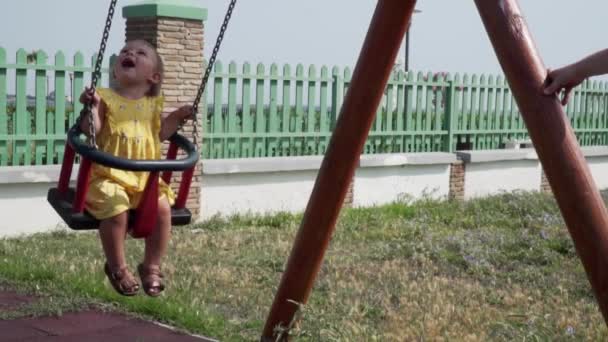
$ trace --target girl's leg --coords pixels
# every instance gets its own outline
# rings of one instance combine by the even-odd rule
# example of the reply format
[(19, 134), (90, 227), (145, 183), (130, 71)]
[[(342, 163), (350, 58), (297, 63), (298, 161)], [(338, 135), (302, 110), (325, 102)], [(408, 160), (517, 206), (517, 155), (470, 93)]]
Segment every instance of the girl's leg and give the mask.
[(126, 261), (124, 248), (125, 242), (124, 244), (127, 228), (127, 213), (125, 212), (118, 215), (101, 221), (99, 228), (99, 234), (108, 265), (113, 270), (120, 269), (126, 267)]
[(145, 239), (145, 251), (144, 262), (138, 266), (138, 271), (141, 278), (144, 291), (150, 296), (156, 297), (164, 290), (163, 275), (160, 268), (161, 262), (167, 250), (171, 232), (171, 211), (169, 201), (164, 197), (159, 201), (158, 214), (158, 225), (151, 235)]
[(99, 233), (103, 248), (107, 261), (104, 267), (104, 271), (108, 277), (112, 285), (119, 294), (130, 296), (136, 294), (139, 289), (139, 285), (133, 275), (128, 271), (125, 257), (124, 244), (127, 228), (127, 213), (124, 212), (118, 215), (100, 222)]
[(158, 211), (158, 226), (145, 240), (145, 247), (144, 266), (160, 266), (162, 257), (166, 254), (171, 233), (171, 209), (168, 201), (165, 196), (159, 200)]

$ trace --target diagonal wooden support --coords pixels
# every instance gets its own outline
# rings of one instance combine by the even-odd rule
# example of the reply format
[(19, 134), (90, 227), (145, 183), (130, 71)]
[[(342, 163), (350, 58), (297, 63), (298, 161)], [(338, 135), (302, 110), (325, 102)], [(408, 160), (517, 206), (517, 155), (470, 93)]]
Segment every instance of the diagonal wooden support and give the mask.
[[(274, 330), (277, 326), (287, 327), (294, 317), (298, 307), (289, 300), (305, 304), (310, 293), (331, 237), (350, 182), (358, 165), (358, 161), (389, 77), (417, 0), (379, 0), (347, 92), (338, 120), (309, 201), (285, 271), (264, 328), (262, 341), (276, 341)], [(286, 335), (279, 340), (287, 340)]]
[(608, 322), (608, 213), (585, 160), (569, 122), (559, 101), (556, 96), (544, 96), (542, 91), (547, 72), (535, 46), (516, 0), (475, 0), (478, 10), (518, 105), (549, 182), (592, 286), (605, 321)]

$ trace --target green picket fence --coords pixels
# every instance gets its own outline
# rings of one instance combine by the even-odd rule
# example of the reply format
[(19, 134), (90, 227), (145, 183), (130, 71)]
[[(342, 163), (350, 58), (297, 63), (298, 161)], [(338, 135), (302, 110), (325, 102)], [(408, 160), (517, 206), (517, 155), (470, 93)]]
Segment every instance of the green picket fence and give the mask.
[[(268, 71), (263, 63), (253, 67), (247, 62), (240, 68), (231, 62), (226, 73), (222, 64), (218, 62), (213, 73), (206, 100), (214, 104), (206, 112), (208, 119), (205, 126), (203, 157), (208, 158), (223, 158), (310, 155), (323, 154), (326, 149), (352, 74), (350, 69), (307, 67), (298, 64), (294, 73), (290, 64), (279, 67), (273, 63)], [(527, 131), (506, 81), (502, 76), (435, 73), (407, 73), (400, 71), (394, 73), (389, 80), (383, 100), (370, 131), (363, 153), (386, 153), (452, 151), (459, 149), (500, 149), (510, 140), (524, 141), (528, 139)], [(604, 145), (608, 143), (608, 130), (606, 118), (608, 110), (608, 84), (601, 82), (587, 81), (573, 92), (573, 98), (566, 110), (581, 145)]]
[[(283, 156), (320, 155), (326, 150), (352, 76), (351, 68), (279, 65), (224, 64), (217, 62), (211, 75), (201, 108), (203, 115), (203, 158), (237, 158)], [(527, 140), (527, 131), (504, 77), (489, 75), (452, 75), (444, 73), (418, 73), (397, 71), (390, 78), (363, 151), (367, 154), (412, 152), (451, 151), (459, 149), (501, 149), (509, 140)], [(56, 53), (53, 61), (42, 51), (33, 56), (22, 49), (17, 52), (14, 64), (8, 63), (6, 51), (0, 47), (0, 166), (56, 164), (61, 161), (67, 131), (82, 107), (76, 100), (90, 77), (95, 56), (87, 64), (82, 53), (75, 54), (69, 64), (63, 52)], [(574, 91), (572, 100), (566, 110), (581, 145), (608, 145), (608, 87), (606, 83), (593, 81), (584, 83)], [(107, 66), (101, 83), (107, 87)]]
[[(28, 54), (23, 48), (17, 51), (14, 63), (8, 63), (5, 49), (0, 48), (0, 166), (58, 164), (62, 160), (67, 131), (82, 108), (80, 103), (70, 99), (77, 99), (90, 78), (96, 56), (92, 57), (90, 63), (86, 63), (83, 53), (75, 53), (70, 63), (63, 52), (56, 53), (52, 65), (48, 56), (43, 50)], [(107, 75), (107, 67), (102, 72)]]
[[(527, 130), (505, 78), (491, 76), (487, 77), (474, 75), (471, 77), (455, 75), (449, 94), (453, 99), (449, 106), (448, 120), (455, 120), (450, 139), (452, 146), (461, 146), (468, 149), (492, 149), (501, 148), (505, 142), (512, 139), (519, 140), (528, 139)], [(566, 113), (574, 130), (580, 144), (584, 146), (608, 144), (608, 83), (595, 81), (585, 81), (582, 85), (576, 88), (573, 92), (571, 100), (566, 108)], [(540, 116), (544, 113), (535, 113)]]
[[(297, 65), (294, 71), (290, 65), (280, 67), (273, 63), (269, 70), (262, 64), (255, 65), (255, 73), (250, 63), (245, 63), (240, 70), (235, 63), (230, 63), (226, 73), (221, 63), (216, 63), (206, 99), (214, 104), (207, 109), (207, 124), (204, 128), (204, 140), (203, 157), (208, 158), (228, 158), (249, 157), (315, 155), (324, 154), (352, 76), (351, 68), (345, 69), (309, 66), (306, 71), (303, 65)], [(388, 84), (383, 103), (378, 110), (363, 153), (378, 153), (416, 151), (440, 151), (444, 148), (443, 142), (448, 134), (443, 118), (446, 110), (441, 106), (434, 106), (433, 101), (442, 100), (441, 88), (448, 84), (444, 81), (430, 81), (421, 75), (414, 81), (412, 73), (406, 82), (405, 73), (395, 73)]]

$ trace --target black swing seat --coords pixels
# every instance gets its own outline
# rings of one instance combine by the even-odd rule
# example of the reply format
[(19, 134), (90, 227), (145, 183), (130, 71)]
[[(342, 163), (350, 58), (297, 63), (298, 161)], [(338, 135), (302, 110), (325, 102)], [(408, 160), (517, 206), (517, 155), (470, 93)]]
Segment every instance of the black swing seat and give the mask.
[[(74, 230), (93, 230), (99, 228), (99, 221), (87, 212), (86, 210), (81, 213), (74, 213), (72, 207), (73, 200), (75, 196), (75, 190), (71, 187), (66, 194), (62, 195), (57, 188), (52, 188), (48, 190), (47, 199), (48, 201), (66, 224), (69, 227)], [(191, 221), (192, 214), (189, 209), (185, 208), (180, 209), (172, 208), (171, 210), (172, 220), (172, 225), (177, 226), (188, 225)], [(135, 210), (129, 210), (129, 226), (132, 226), (135, 216)]]
[[(67, 187), (69, 180), (75, 152), (93, 163), (97, 163), (105, 166), (128, 171), (165, 172), (193, 170), (199, 158), (196, 148), (188, 139), (176, 133), (170, 139), (171, 144), (167, 160), (130, 160), (116, 157), (92, 147), (80, 140), (81, 130), (75, 125), (69, 130), (60, 181), (57, 187), (50, 188), (47, 194), (47, 200), (67, 225), (74, 230), (87, 230), (98, 229), (100, 222), (85, 210), (81, 212), (74, 212), (73, 205), (77, 190)], [(189, 172), (186, 182), (187, 186), (181, 187), (176, 202), (182, 202), (179, 208), (171, 207), (172, 225), (179, 226), (191, 223), (192, 213), (184, 206), (193, 172)], [(181, 159), (175, 159), (178, 147), (185, 151), (186, 157)], [(135, 210), (129, 210), (129, 227), (131, 227), (135, 217)], [(83, 177), (88, 178), (88, 174), (83, 175), (80, 171), (77, 184), (86, 183), (87, 179), (79, 179)], [(67, 168), (70, 172), (64, 172), (63, 168)], [(60, 189), (63, 185), (64, 192)], [(149, 213), (153, 216), (157, 213)]]

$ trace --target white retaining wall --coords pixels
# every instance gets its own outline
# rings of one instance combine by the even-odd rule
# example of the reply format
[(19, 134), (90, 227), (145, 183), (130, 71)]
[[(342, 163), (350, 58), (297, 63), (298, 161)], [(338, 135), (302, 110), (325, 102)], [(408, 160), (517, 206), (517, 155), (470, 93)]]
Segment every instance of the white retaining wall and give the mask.
[(321, 164), (322, 157), (270, 158), (209, 160), (203, 162), (203, 171), (201, 201), (201, 219), (207, 219), (216, 215), (226, 215), (252, 213), (270, 213), (280, 211), (298, 212), (305, 209)]
[(458, 156), (465, 164), (464, 199), (468, 199), (490, 195), (499, 192), (520, 190), (525, 191), (539, 191), (541, 183), (541, 174), (542, 168), (534, 149), (514, 149), (512, 150), (474, 151), (469, 151), (457, 152)]
[(608, 189), (608, 146), (598, 146), (596, 147), (589, 147), (583, 148), (583, 152), (586, 158), (589, 167), (595, 181), (599, 189)]
[[(46, 197), (49, 188), (55, 187), (59, 176), (60, 166), (17, 167), (0, 167), (0, 237), (41, 232), (63, 227), (62, 221), (47, 201)], [(71, 179), (75, 180), (79, 168), (75, 164)]]
[[(441, 153), (397, 154), (362, 156), (353, 181), (353, 206), (366, 206), (379, 205), (405, 199), (413, 199), (425, 196), (440, 198), (448, 195), (450, 178), (450, 164), (459, 157), (465, 164), (464, 198), (474, 198), (504, 191), (521, 190), (536, 191), (540, 189), (541, 167), (533, 149), (520, 149), (516, 150), (482, 151), (463, 151), (455, 154)], [(280, 211), (301, 212), (306, 207), (323, 157), (296, 157), (292, 158), (266, 158), (204, 161), (201, 200), (201, 221), (216, 215), (256, 213), (270, 213)], [(45, 199), (48, 188), (56, 186), (60, 166), (40, 166), (36, 167), (0, 167), (0, 237), (46, 231), (63, 226), (62, 222)], [(608, 188), (608, 147), (582, 148), (599, 189)], [(76, 166), (71, 179), (78, 173)]]
[(381, 205), (400, 200), (416, 199), (426, 196), (437, 198), (447, 197), (449, 189), (450, 164), (456, 161), (456, 155), (448, 153), (421, 153), (413, 154), (365, 155), (361, 156), (359, 169), (355, 173), (353, 206), (368, 206)]

